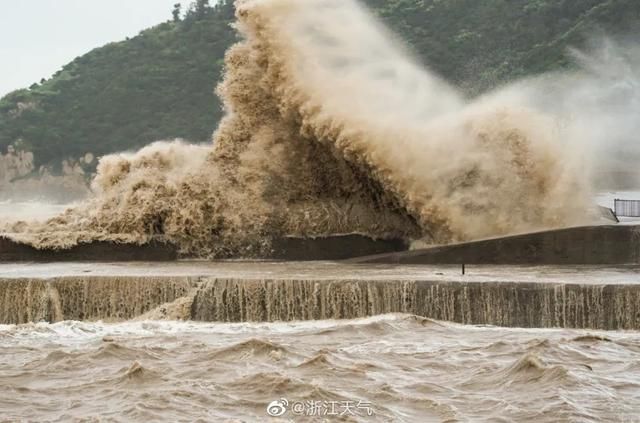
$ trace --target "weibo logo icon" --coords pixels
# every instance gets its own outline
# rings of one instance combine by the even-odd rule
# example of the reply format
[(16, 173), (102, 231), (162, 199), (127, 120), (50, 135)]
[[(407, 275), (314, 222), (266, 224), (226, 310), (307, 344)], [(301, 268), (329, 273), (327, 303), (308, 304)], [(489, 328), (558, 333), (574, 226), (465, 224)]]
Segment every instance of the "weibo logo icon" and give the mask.
[(289, 403), (286, 399), (282, 398), (278, 400), (275, 400), (268, 404), (267, 409), (268, 414), (273, 417), (277, 417), (281, 416), (286, 413)]

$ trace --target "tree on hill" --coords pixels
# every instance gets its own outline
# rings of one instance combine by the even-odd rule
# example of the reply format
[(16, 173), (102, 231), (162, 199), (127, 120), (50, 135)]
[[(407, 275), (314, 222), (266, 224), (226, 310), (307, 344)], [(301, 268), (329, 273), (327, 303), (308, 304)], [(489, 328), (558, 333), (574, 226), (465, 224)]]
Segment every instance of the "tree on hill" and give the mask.
[(197, 0), (195, 10), (197, 19), (202, 19), (210, 8), (209, 4), (209, 0)]
[(174, 23), (176, 23), (180, 21), (181, 13), (181, 7), (182, 7), (180, 3), (175, 3), (172, 11), (172, 15)]

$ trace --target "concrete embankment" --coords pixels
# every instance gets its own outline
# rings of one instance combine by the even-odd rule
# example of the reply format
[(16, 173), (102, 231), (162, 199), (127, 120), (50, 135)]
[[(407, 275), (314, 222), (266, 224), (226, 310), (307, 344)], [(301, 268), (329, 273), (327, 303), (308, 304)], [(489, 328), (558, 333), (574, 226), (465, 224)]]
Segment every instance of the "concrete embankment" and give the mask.
[[(640, 226), (620, 225), (603, 225), (568, 228), (494, 238), (408, 251), (406, 241), (399, 239), (373, 239), (359, 234), (349, 234), (312, 238), (284, 237), (272, 240), (271, 251), (259, 259), (269, 259), (295, 261), (310, 260), (348, 260), (353, 263), (438, 264), (601, 264), (611, 265), (640, 263)], [(89, 262), (144, 261), (169, 261), (188, 257), (181, 257), (176, 247), (161, 240), (155, 240), (143, 245), (117, 243), (102, 241), (87, 243), (60, 250), (40, 250), (0, 236), (0, 262), (28, 262), (85, 261)]]
[[(121, 243), (106, 241), (96, 241), (83, 243), (64, 249), (40, 249), (0, 236), (0, 262), (65, 262), (74, 261), (97, 262), (165, 261), (170, 261), (188, 257), (182, 257), (176, 246), (161, 239), (155, 239), (145, 244)], [(309, 238), (285, 237), (273, 239), (271, 243), (271, 250), (259, 259), (288, 260), (294, 261), (305, 260), (340, 260), (357, 256), (388, 253), (408, 250), (407, 241), (400, 239), (375, 239), (359, 234), (343, 234), (323, 237)]]
[(635, 225), (602, 225), (568, 228), (487, 239), (402, 252), (355, 258), (349, 261), (356, 263), (436, 264), (459, 264), (463, 263), (480, 264), (601, 264), (611, 265), (640, 263), (640, 227)]
[(42, 262), (79, 261), (102, 262), (127, 261), (169, 261), (178, 259), (178, 253), (176, 248), (170, 244), (158, 241), (152, 241), (144, 245), (118, 243), (106, 241), (96, 241), (89, 243), (83, 243), (64, 249), (38, 249), (26, 244), (14, 241), (6, 237), (0, 236), (0, 262)]
[(139, 318), (160, 318), (231, 322), (354, 318), (393, 312), (409, 313), (430, 318), (469, 324), (486, 324), (510, 327), (553, 327), (611, 329), (640, 329), (640, 278), (635, 267), (604, 268), (600, 267), (530, 267), (474, 266), (462, 277), (458, 267), (349, 265), (333, 263), (197, 263), (106, 265), (71, 264), (43, 265), (0, 265), (0, 323), (24, 323), (32, 321), (88, 320), (118, 321)]

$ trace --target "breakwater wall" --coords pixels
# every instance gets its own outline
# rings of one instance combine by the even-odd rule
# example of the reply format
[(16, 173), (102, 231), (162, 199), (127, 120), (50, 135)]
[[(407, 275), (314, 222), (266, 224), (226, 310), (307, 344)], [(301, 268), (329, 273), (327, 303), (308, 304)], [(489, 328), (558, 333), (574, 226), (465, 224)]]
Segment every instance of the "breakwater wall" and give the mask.
[(610, 329), (640, 329), (640, 284), (630, 283), (539, 281), (508, 281), (501, 277), (494, 282), (484, 277), (479, 280), (455, 280), (386, 278), (368, 279), (360, 277), (353, 279), (345, 278), (325, 279), (299, 278), (273, 279), (202, 276), (153, 276), (149, 275), (123, 276), (67, 276), (52, 278), (0, 278), (0, 323), (7, 324), (43, 321), (82, 320), (120, 321), (134, 319), (185, 319), (228, 322), (255, 321), (279, 321), (354, 318), (394, 312), (407, 313), (434, 319), (470, 324), (485, 324), (509, 327), (552, 327)]
[(176, 260), (178, 256), (177, 248), (170, 244), (155, 240), (143, 245), (120, 243), (108, 241), (96, 241), (88, 243), (83, 243), (64, 249), (39, 249), (27, 244), (17, 242), (4, 236), (0, 236), (0, 262), (49, 262), (72, 261), (106, 262), (121, 261), (165, 261)]
[[(0, 236), (0, 262), (79, 262), (108, 262), (157, 261), (169, 261), (193, 257), (184, 257), (176, 246), (161, 239), (154, 239), (145, 244), (121, 243), (110, 241), (101, 241), (85, 242), (63, 249), (39, 249), (27, 244), (15, 241), (5, 236)], [(354, 257), (403, 251), (408, 250), (408, 243), (401, 239), (373, 239), (367, 236), (358, 234), (343, 234), (314, 238), (282, 237), (271, 240), (271, 250), (262, 257), (253, 257), (260, 259), (299, 261), (308, 260), (340, 260)]]
[(599, 225), (557, 229), (467, 242), (372, 256), (355, 258), (349, 261), (357, 263), (431, 264), (452, 264), (456, 263), (483, 264), (605, 264), (609, 265), (622, 264), (640, 264), (640, 227), (636, 225)]

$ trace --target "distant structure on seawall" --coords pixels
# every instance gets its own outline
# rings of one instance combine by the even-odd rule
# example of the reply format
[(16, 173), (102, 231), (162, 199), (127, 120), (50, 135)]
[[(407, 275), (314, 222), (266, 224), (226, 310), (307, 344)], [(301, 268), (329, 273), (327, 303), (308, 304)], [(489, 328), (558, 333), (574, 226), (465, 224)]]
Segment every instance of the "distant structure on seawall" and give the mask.
[(614, 212), (616, 216), (623, 217), (640, 217), (640, 200), (614, 199)]

